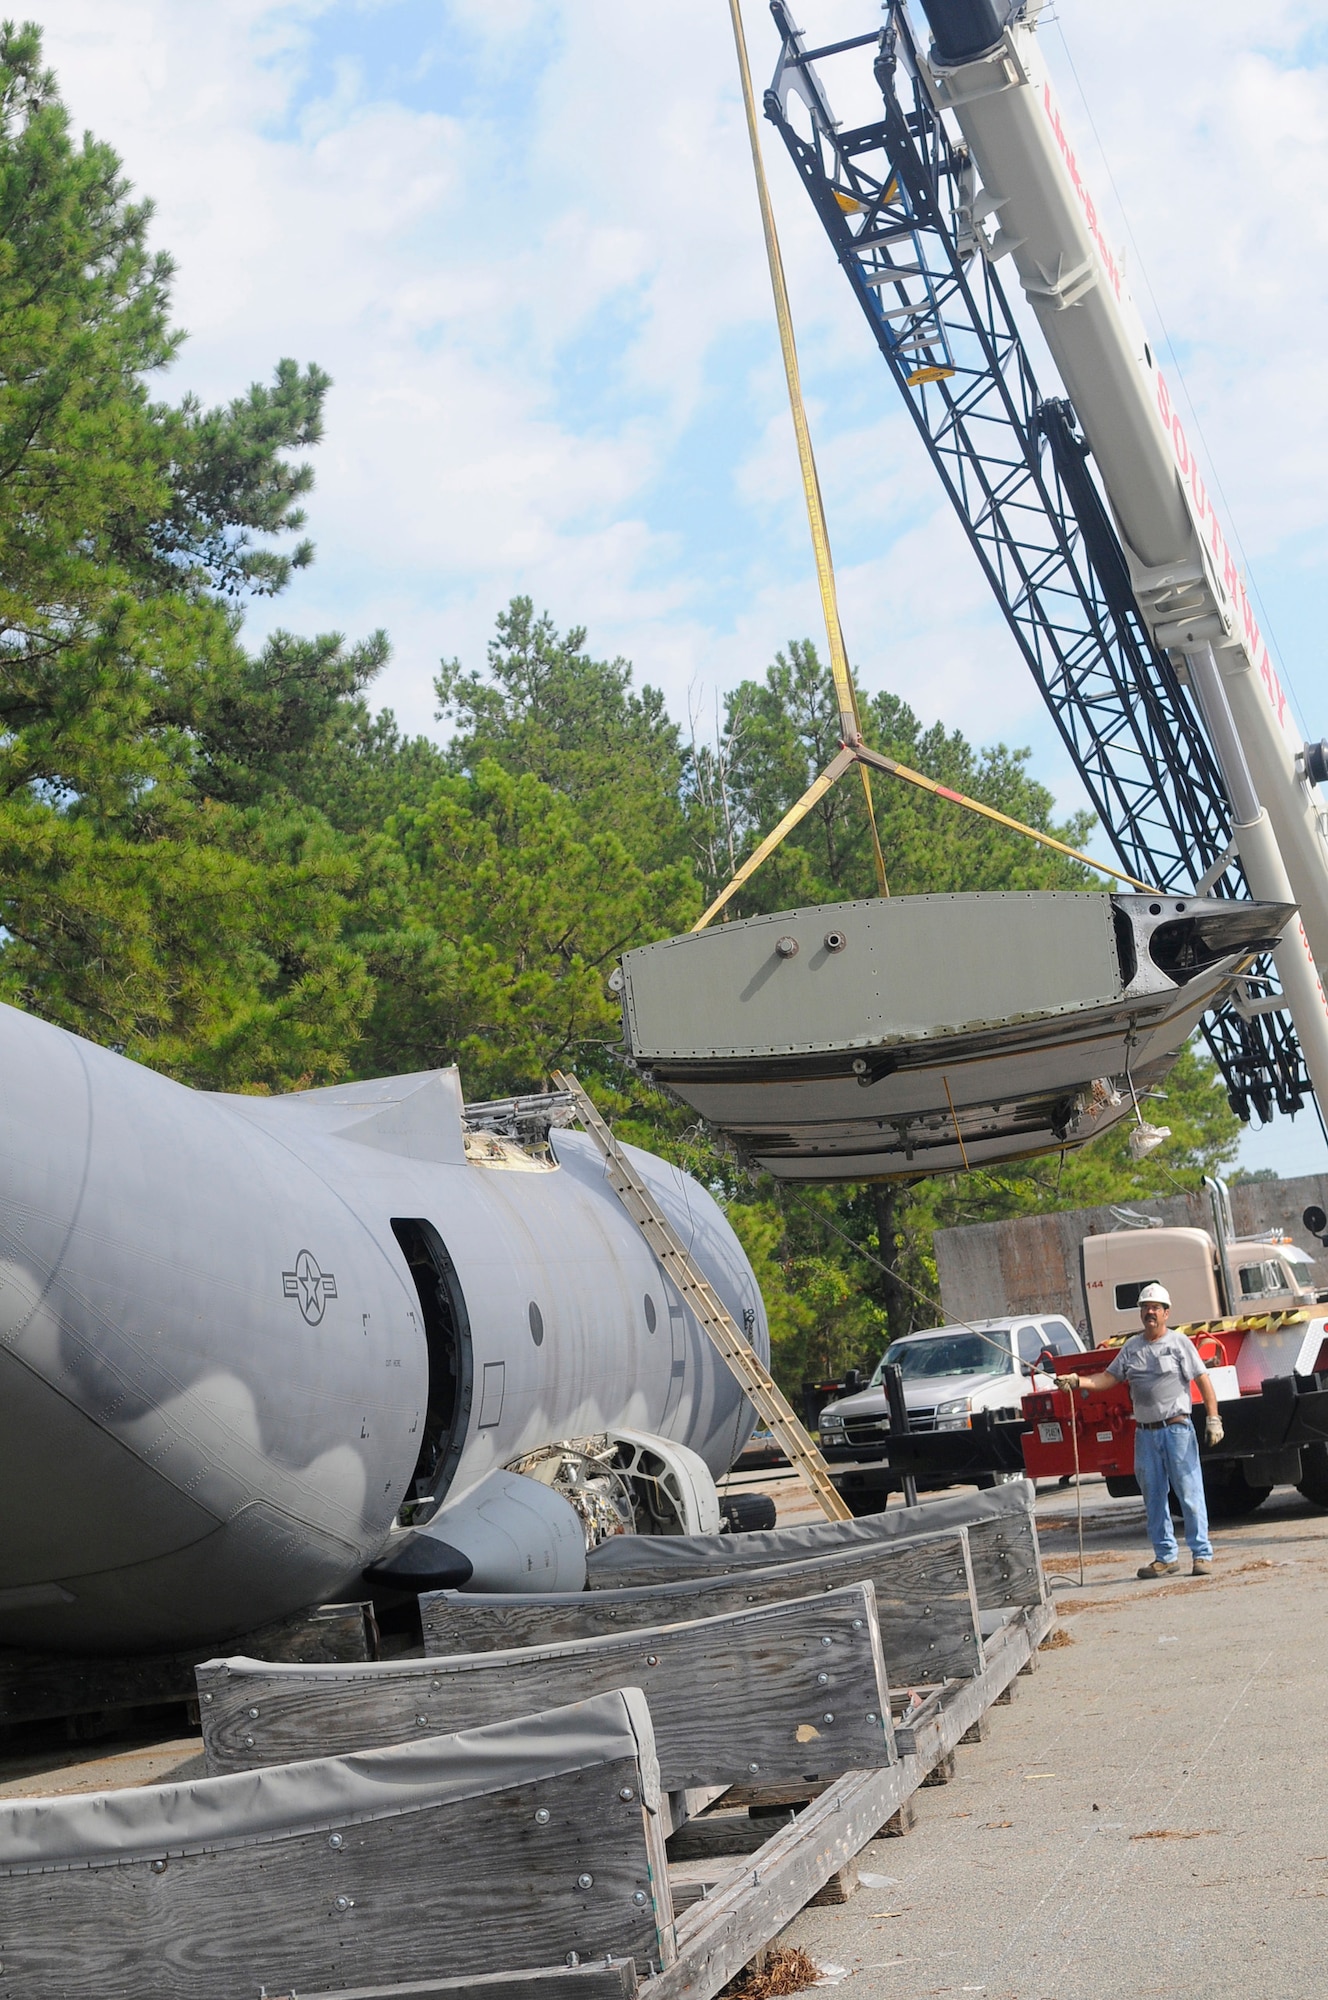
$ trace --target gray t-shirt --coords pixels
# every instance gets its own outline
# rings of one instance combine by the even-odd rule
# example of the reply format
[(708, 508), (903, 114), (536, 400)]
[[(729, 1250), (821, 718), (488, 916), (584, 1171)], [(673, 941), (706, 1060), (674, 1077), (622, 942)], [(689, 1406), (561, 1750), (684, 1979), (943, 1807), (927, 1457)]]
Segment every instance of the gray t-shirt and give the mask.
[(1157, 1423), (1178, 1416), (1189, 1416), (1192, 1404), (1188, 1386), (1208, 1371), (1189, 1336), (1170, 1330), (1153, 1342), (1141, 1333), (1128, 1339), (1105, 1371), (1129, 1387), (1136, 1422)]

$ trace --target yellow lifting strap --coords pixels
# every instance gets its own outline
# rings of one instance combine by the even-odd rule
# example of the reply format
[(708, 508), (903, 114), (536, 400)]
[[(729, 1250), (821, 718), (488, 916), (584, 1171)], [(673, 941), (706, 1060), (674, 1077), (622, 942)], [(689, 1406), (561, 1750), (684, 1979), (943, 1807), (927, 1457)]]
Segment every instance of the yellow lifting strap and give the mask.
[[(879, 894), (889, 894), (870, 781), (870, 769), (876, 769), (944, 798), (1143, 893), (1154, 893), (1151, 886), (1052, 837), (868, 748), (862, 741), (857, 695), (844, 644), (828, 530), (801, 389), (798, 360), (784, 270), (762, 156), (740, 0), (729, 0), (749, 139), (786, 380), (839, 713), (842, 749), (762, 842), (693, 926), (693, 932), (704, 929), (786, 836), (855, 762), (858, 766), (866, 803)], [(851, 197), (837, 193), (836, 198), (846, 211), (860, 206)]]
[[(861, 729), (857, 697), (844, 643), (827, 524), (801, 388), (798, 359), (783, 265), (763, 162), (749, 64), (739, 0), (730, 0), (730, 10), (742, 84), (745, 112), (784, 368), (829, 650), (831, 671), (839, 712), (841, 740), (848, 746), (860, 741)], [(875, 819), (869, 771), (860, 769), (871, 835), (878, 888), (882, 896), (890, 893)]]
[(704, 929), (787, 835), (853, 762), (883, 771), (938, 797), (944, 798), (1074, 861), (1112, 877), (1147, 895), (1157, 891), (1113, 866), (1089, 856), (1059, 840), (859, 743), (841, 748), (832, 761), (747, 860), (692, 927), (693, 934)]

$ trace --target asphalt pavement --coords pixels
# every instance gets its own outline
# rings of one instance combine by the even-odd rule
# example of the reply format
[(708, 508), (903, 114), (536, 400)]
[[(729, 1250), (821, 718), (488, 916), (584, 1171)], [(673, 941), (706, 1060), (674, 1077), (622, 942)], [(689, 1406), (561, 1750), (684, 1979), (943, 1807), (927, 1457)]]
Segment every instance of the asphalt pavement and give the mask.
[(1069, 1641), (1041, 1652), (1036, 1674), (1017, 1680), (1014, 1704), (989, 1710), (987, 1741), (959, 1748), (954, 1781), (917, 1794), (917, 1826), (905, 1837), (873, 1843), (859, 1859), (865, 1883), (846, 1906), (804, 1911), (785, 1937), (827, 1967), (844, 1969), (845, 2000), (970, 1994), (990, 2000), (1144, 2000), (1148, 1995), (1203, 1996), (1203, 2000), (1318, 2000), (1328, 1986), (1328, 1518), (1285, 1487), (1244, 1523), (1216, 1529), (1213, 1578), (1140, 1584), (1133, 1573), (1150, 1555), (1139, 1501), (1112, 1502), (1099, 1482), (1084, 1483), (1086, 1585), (1080, 1588), (1074, 1490), (1043, 1490), (1038, 1507), (1043, 1547)]

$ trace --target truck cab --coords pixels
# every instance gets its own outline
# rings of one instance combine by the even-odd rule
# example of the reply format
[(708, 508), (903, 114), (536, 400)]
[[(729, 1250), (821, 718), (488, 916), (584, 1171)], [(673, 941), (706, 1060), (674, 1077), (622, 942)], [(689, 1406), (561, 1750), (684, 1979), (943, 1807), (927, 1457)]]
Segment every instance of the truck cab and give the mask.
[(971, 1430), (974, 1415), (985, 1411), (1016, 1419), (1024, 1395), (1033, 1387), (1050, 1387), (1052, 1377), (1037, 1365), (1046, 1355), (1065, 1356), (1082, 1352), (1085, 1345), (1069, 1321), (1058, 1315), (1026, 1314), (933, 1328), (912, 1333), (891, 1343), (865, 1389), (827, 1405), (819, 1419), (821, 1442), (828, 1456), (850, 1457), (856, 1449), (880, 1447), (887, 1441), (890, 1425), (884, 1370), (887, 1365), (899, 1364), (910, 1432)]
[(1202, 1228), (1124, 1228), (1084, 1238), (1081, 1248), (1081, 1269), (1091, 1337), (1096, 1346), (1139, 1332), (1138, 1297), (1145, 1284), (1159, 1281), (1171, 1295), (1171, 1324), (1184, 1325), (1242, 1314), (1297, 1310), (1316, 1304), (1312, 1260), (1287, 1237), (1230, 1240), (1225, 1303), (1215, 1239)]

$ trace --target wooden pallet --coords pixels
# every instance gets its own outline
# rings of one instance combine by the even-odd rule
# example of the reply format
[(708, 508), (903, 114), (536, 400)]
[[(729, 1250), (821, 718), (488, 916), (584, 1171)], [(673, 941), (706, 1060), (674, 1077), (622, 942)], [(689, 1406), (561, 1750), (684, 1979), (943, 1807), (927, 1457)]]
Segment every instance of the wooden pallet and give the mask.
[[(1035, 1668), (1037, 1648), (1055, 1621), (1050, 1603), (1020, 1608), (985, 1641), (983, 1670), (969, 1679), (945, 1682), (895, 1720), (897, 1762), (817, 1787), (734, 1786), (725, 1790), (715, 1807), (677, 1824), (669, 1842), (668, 1872), (676, 1957), (659, 1972), (637, 1979), (634, 1967), (611, 1961), (594, 1966), (538, 1968), (487, 1982), (463, 1980), (322, 1994), (300, 1992), (305, 2000), (477, 2000), (593, 2000), (710, 2000), (810, 1904), (845, 1901), (856, 1884), (855, 1858), (873, 1838), (907, 1831), (916, 1792), (952, 1779), (959, 1745), (978, 1740), (988, 1708), (1011, 1698), (1015, 1679)], [(765, 1819), (751, 1817), (752, 1806), (772, 1815)]]
[[(640, 1992), (651, 2000), (709, 2000), (836, 1877), (844, 1877), (862, 1848), (884, 1831), (903, 1831), (914, 1794), (928, 1782), (946, 1781), (953, 1772), (955, 1750), (998, 1698), (1009, 1695), (1017, 1675), (1030, 1670), (1056, 1614), (1049, 1604), (1022, 1609), (986, 1643), (986, 1665), (978, 1676), (949, 1685), (895, 1730), (900, 1759), (887, 1769), (850, 1775), (826, 1787), (754, 1853), (734, 1856), (726, 1874), (715, 1868), (703, 1895), (678, 1912), (675, 1898), (677, 1957), (672, 1965), (641, 1983)], [(724, 1803), (742, 1800), (747, 1794), (731, 1789)], [(682, 1883), (697, 1872), (683, 1864), (679, 1870)]]

